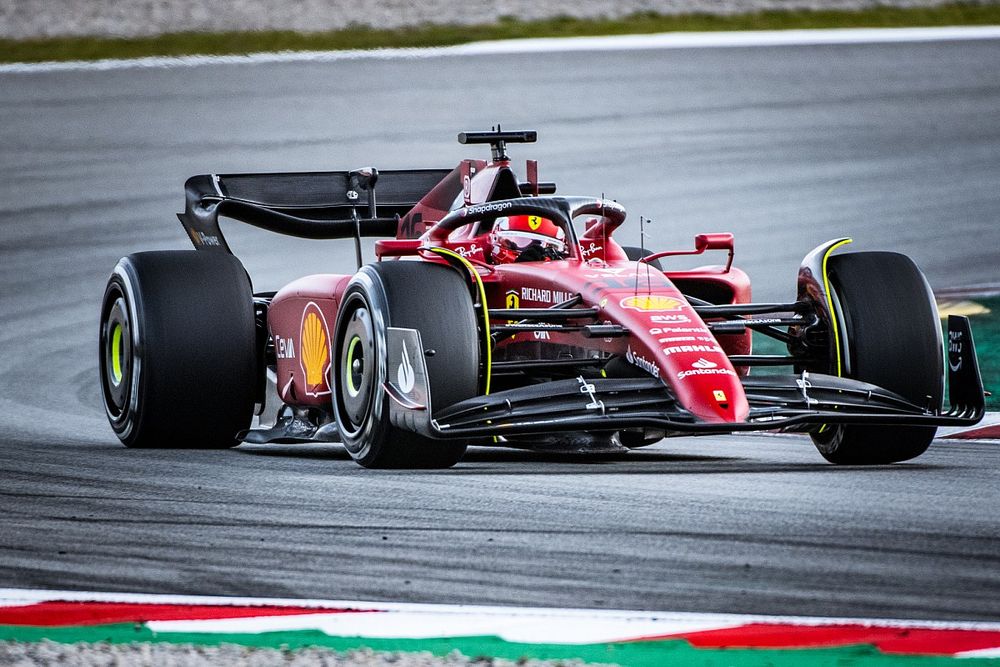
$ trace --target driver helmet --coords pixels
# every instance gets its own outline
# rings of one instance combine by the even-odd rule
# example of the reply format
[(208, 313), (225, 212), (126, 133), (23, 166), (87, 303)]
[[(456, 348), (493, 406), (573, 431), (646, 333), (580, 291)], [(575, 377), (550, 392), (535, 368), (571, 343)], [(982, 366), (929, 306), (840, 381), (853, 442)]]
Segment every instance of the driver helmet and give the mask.
[(493, 263), (499, 264), (523, 261), (546, 261), (565, 258), (567, 254), (566, 234), (562, 228), (547, 218), (531, 215), (500, 217), (496, 219), (490, 238)]

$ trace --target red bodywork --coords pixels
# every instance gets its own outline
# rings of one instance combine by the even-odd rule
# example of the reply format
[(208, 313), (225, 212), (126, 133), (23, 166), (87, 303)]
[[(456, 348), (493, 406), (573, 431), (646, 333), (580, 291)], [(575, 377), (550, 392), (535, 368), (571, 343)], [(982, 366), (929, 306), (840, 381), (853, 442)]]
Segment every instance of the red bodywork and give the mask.
[[(466, 207), (516, 195), (502, 193), (518, 183), (507, 160), (489, 164), (466, 160), (436, 188), (426, 195), (400, 223), (397, 239), (376, 242), (378, 261), (396, 261), (407, 255), (423, 261), (444, 262), (419, 249), (434, 246), (449, 248), (472, 262), (481, 277), (490, 309), (545, 308), (580, 295), (584, 306), (601, 308), (601, 322), (617, 324), (631, 332), (627, 337), (599, 339), (572, 332), (529, 331), (506, 336), (498, 341), (493, 361), (511, 361), (600, 354), (620, 356), (641, 371), (664, 381), (684, 408), (706, 423), (728, 423), (745, 421), (749, 408), (740, 379), (749, 369), (733, 367), (728, 356), (750, 354), (752, 332), (714, 336), (688, 302), (685, 293), (719, 304), (750, 303), (750, 281), (743, 271), (731, 267), (732, 235), (699, 235), (695, 251), (668, 254), (699, 254), (706, 250), (729, 249), (729, 264), (682, 271), (661, 272), (646, 263), (629, 261), (621, 246), (612, 237), (615, 225), (599, 216), (578, 221), (585, 227), (567, 260), (494, 265), (486, 263), (487, 230), (473, 223), (435, 239), (434, 224), (449, 211), (444, 203), (463, 199)], [(269, 307), (268, 323), (275, 346), (277, 385), (281, 401), (294, 406), (327, 406), (330, 402), (329, 370), (334, 326), (341, 297), (351, 275), (313, 275), (294, 281), (276, 294)], [(529, 183), (537, 185), (535, 164), (528, 163)]]

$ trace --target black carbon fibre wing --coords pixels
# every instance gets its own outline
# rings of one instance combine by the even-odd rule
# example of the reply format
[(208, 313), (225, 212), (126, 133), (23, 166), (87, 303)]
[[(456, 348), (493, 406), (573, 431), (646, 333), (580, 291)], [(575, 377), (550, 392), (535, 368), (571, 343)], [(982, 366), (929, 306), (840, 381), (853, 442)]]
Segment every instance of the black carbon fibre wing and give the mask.
[(393, 237), (397, 235), (399, 222), (424, 196), (444, 181), (453, 179), (456, 196), (462, 190), (457, 169), (431, 169), (379, 171), (373, 168), (350, 171), (240, 174), (209, 174), (193, 176), (185, 182), (186, 210), (178, 216), (196, 249), (231, 253), (218, 224), (220, 215), (281, 234), (311, 239), (335, 239), (362, 236)]

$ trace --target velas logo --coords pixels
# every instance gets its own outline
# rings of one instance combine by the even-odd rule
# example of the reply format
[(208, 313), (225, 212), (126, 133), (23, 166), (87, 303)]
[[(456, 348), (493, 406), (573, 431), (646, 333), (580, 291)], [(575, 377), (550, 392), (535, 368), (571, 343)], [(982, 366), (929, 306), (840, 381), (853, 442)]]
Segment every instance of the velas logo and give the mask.
[(678, 300), (671, 297), (659, 295), (637, 295), (624, 298), (620, 301), (620, 305), (624, 308), (640, 311), (654, 311), (658, 312), (667, 311), (674, 311), (682, 309), (682, 303)]
[(300, 364), (305, 377), (305, 391), (307, 395), (318, 396), (330, 394), (327, 377), (330, 366), (329, 336), (327, 324), (323, 313), (314, 302), (309, 302), (303, 311), (300, 333)]
[(404, 394), (408, 394), (414, 388), (415, 382), (415, 375), (413, 367), (409, 359), (408, 350), (404, 339), (402, 349), (402, 358), (397, 370), (397, 383), (399, 388)]

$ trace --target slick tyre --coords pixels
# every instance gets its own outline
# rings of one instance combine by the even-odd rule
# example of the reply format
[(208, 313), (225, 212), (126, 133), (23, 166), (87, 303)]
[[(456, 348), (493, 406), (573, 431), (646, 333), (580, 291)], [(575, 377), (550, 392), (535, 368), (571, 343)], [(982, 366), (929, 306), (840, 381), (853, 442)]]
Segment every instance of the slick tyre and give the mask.
[(99, 341), (100, 377), (105, 408), (113, 430), (125, 446), (136, 448), (224, 448), (238, 445), (237, 434), (248, 428), (254, 411), (257, 363), (254, 309), (250, 281), (240, 261), (227, 254), (190, 251), (163, 251), (132, 254), (119, 261), (108, 281), (101, 308)]
[[(829, 260), (828, 270), (841, 344), (841, 371), (844, 376), (878, 385), (897, 393), (918, 406), (940, 408), (943, 394), (943, 349), (937, 307), (927, 281), (911, 259), (901, 254), (886, 252), (860, 252), (833, 256)], [(936, 427), (894, 426), (829, 425), (811, 435), (819, 451), (828, 461), (839, 464), (886, 464), (916, 458), (928, 448), (936, 432)]]
[(456, 271), (448, 267), (429, 263), (396, 261), (373, 264), (362, 268), (345, 290), (338, 315), (334, 347), (333, 386), (333, 405), (343, 443), (356, 462), (367, 468), (447, 468), (458, 462), (465, 452), (466, 442), (434, 440), (394, 426), (389, 421), (390, 398), (383, 386), (390, 373), (387, 356), (387, 327), (409, 328), (419, 330), (424, 349), (431, 395), (431, 409), (436, 411), (478, 394), (479, 384), (479, 335), (472, 301), (466, 283)]

